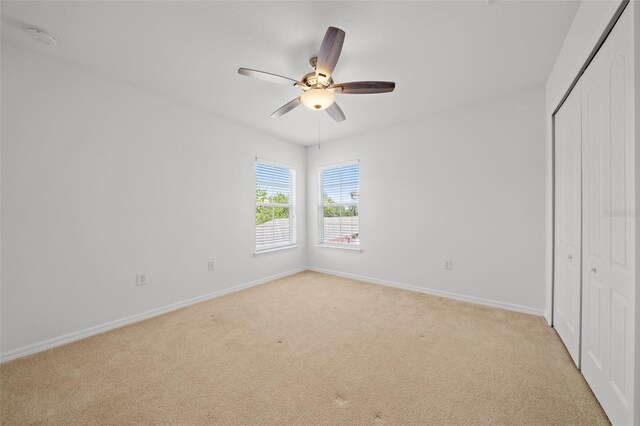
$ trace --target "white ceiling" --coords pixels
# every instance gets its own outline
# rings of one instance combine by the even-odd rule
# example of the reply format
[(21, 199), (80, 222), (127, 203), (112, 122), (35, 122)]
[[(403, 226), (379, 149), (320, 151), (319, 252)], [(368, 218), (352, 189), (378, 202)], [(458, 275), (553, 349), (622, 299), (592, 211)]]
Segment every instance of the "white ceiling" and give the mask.
[[(166, 96), (204, 108), (213, 114), (289, 141), (307, 145), (316, 143), (319, 118), (322, 141), (333, 140), (381, 127), (417, 118), (441, 110), (544, 83), (580, 3), (573, 1), (490, 1), (382, 2), (186, 2), (2, 2), (2, 40), (34, 46), (45, 54), (56, 56)], [(338, 101), (348, 119), (341, 123), (334, 123), (327, 114), (300, 107), (281, 118), (269, 119), (270, 113), (299, 94), (299, 89), (247, 78), (237, 74), (237, 67), (255, 68), (295, 78), (311, 71), (307, 60), (317, 52), (326, 28), (331, 25), (346, 30), (345, 44), (334, 74), (335, 81), (378, 80), (396, 81), (396, 91), (390, 94), (364, 95), (338, 95)], [(23, 30), (24, 24), (41, 26), (59, 37), (55, 46), (36, 45)]]

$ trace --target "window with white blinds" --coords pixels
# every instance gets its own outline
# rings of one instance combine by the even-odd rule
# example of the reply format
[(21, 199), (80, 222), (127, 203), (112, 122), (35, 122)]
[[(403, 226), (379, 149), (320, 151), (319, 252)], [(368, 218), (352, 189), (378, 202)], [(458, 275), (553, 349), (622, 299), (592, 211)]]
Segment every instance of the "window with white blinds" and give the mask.
[(295, 170), (285, 167), (258, 161), (256, 163), (256, 252), (292, 245), (296, 243), (295, 226)]
[(319, 177), (320, 184), (319, 221), (319, 244), (328, 246), (347, 247), (359, 248), (359, 163), (350, 163), (342, 165), (324, 168), (320, 170)]

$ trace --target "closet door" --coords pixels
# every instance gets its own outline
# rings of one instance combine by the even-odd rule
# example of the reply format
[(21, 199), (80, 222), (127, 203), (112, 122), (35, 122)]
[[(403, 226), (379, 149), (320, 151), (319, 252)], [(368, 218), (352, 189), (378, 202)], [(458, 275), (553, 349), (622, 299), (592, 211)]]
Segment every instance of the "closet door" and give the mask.
[(555, 116), (555, 180), (554, 283), (554, 309), (553, 324), (577, 366), (580, 364), (581, 281), (581, 113), (580, 86), (576, 85)]
[(634, 302), (634, 244), (635, 226), (633, 213), (635, 209), (634, 195), (633, 54), (632, 46), (631, 7), (626, 9), (582, 78), (583, 124), (583, 285), (582, 372), (613, 424), (631, 424), (633, 408)]

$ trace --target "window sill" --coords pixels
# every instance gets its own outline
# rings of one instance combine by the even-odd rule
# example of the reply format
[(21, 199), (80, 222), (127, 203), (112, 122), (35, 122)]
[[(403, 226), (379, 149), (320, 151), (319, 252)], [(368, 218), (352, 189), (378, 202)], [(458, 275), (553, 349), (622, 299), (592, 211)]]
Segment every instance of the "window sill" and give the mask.
[(353, 252), (361, 253), (363, 251), (362, 248), (358, 247), (349, 247), (345, 246), (329, 245), (317, 244), (316, 247), (324, 249)]
[(258, 256), (264, 254), (272, 253), (282, 251), (299, 248), (299, 246), (295, 244), (291, 245), (289, 245), (268, 249), (263, 250), (254, 252), (254, 256)]

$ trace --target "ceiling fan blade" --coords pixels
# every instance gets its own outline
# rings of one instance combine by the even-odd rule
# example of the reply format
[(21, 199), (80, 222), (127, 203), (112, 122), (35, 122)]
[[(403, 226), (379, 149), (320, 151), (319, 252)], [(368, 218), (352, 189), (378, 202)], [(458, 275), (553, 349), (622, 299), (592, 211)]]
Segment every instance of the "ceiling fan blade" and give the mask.
[(270, 118), (276, 118), (281, 116), (289, 112), (298, 106), (301, 102), (300, 98), (298, 97), (289, 102), (274, 112), (270, 115)]
[(363, 81), (361, 82), (350, 82), (337, 84), (333, 86), (335, 93), (342, 94), (366, 94), (383, 93), (392, 92), (395, 88), (395, 82), (371, 81)]
[(319, 77), (322, 73), (327, 79), (332, 74), (340, 55), (344, 41), (345, 35), (344, 31), (335, 27), (329, 27), (322, 42), (318, 56), (316, 66), (316, 77)]
[(237, 73), (247, 76), (274, 83), (291, 85), (295, 85), (299, 82), (297, 80), (275, 74), (267, 72), (252, 69), (244, 68), (239, 68)]
[(342, 110), (338, 105), (338, 104), (334, 102), (333, 104), (326, 108), (327, 113), (337, 122), (341, 122), (345, 120), (346, 118), (343, 111)]

